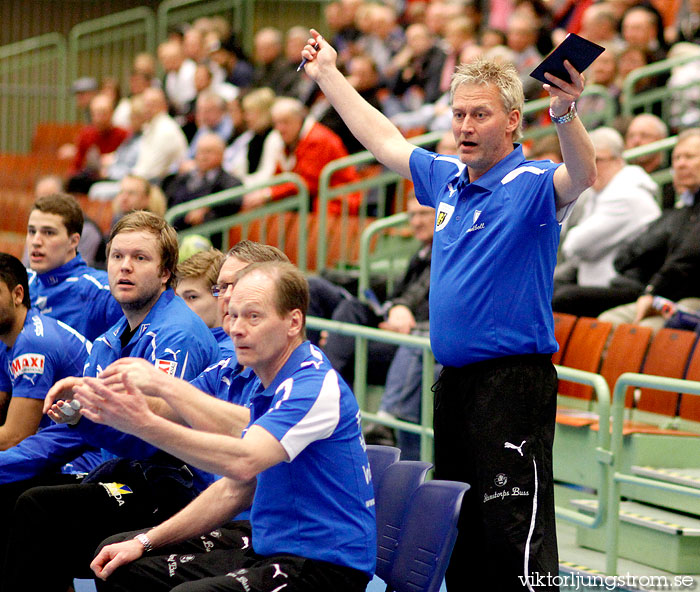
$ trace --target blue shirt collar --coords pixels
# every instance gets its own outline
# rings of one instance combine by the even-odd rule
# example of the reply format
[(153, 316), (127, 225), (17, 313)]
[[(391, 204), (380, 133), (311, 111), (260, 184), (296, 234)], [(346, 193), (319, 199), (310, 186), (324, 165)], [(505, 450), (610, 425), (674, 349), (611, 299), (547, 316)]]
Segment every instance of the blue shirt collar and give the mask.
[[(521, 144), (514, 143), (512, 152), (492, 166), (489, 170), (476, 180), (470, 183), (474, 185), (489, 191), (495, 191), (505, 175), (519, 166), (525, 159)], [(457, 184), (458, 191), (462, 189), (469, 184), (468, 167), (465, 167)]]
[(63, 281), (69, 277), (76, 275), (76, 271), (80, 268), (86, 268), (87, 266), (80, 254), (77, 254), (74, 258), (61, 266), (53, 269), (42, 274), (37, 274), (37, 278), (43, 285), (48, 286), (55, 285)]
[[(135, 343), (147, 330), (151, 324), (155, 315), (160, 315), (159, 311), (168, 306), (175, 296), (175, 291), (171, 288), (167, 288), (160, 296), (139, 326), (137, 331), (130, 339), (129, 344)], [(120, 337), (128, 324), (126, 317), (123, 317), (118, 323), (113, 330), (108, 332), (105, 336), (110, 346), (117, 350), (121, 350)]]
[(299, 366), (311, 353), (311, 343), (307, 340), (298, 346), (291, 354), (283, 366), (277, 374), (270, 385), (262, 391), (255, 394), (255, 396), (265, 396), (272, 397), (281, 383), (289, 377), (293, 373), (293, 369)]

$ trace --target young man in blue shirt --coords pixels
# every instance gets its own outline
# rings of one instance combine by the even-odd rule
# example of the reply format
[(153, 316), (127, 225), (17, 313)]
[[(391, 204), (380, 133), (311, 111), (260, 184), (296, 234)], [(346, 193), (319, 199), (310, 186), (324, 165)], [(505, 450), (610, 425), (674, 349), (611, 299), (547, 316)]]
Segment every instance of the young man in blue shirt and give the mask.
[[(0, 589), (13, 589), (23, 586), (45, 590), (65, 590), (81, 565), (86, 569), (95, 547), (106, 535), (119, 531), (126, 525), (141, 526), (145, 520), (154, 523), (182, 508), (212, 481), (213, 477), (137, 438), (82, 418), (76, 425), (53, 425), (28, 438), (10, 450), (0, 452), (0, 490), (5, 506), (15, 509), (10, 518), (3, 521), (0, 533), (10, 540), (0, 575)], [(115, 360), (129, 356), (142, 358), (164, 373), (190, 380), (219, 359), (219, 349), (215, 339), (204, 323), (173, 291), (178, 249), (176, 233), (163, 219), (149, 212), (129, 213), (114, 227), (108, 249), (108, 270), (110, 289), (124, 314), (121, 320), (95, 341), (81, 377), (65, 378), (57, 383), (46, 396), (49, 403), (59, 392), (65, 399), (86, 377), (97, 376)], [(57, 470), (65, 463), (90, 448), (103, 448), (103, 461), (80, 484), (56, 477)], [(48, 571), (32, 569), (35, 556), (25, 552), (29, 547), (42, 557), (62, 548), (72, 549), (56, 568)], [(53, 528), (56, 507), (71, 515), (71, 528), (66, 530), (61, 524)], [(47, 408), (50, 417), (58, 419), (56, 410)], [(10, 498), (19, 494), (16, 505)]]
[(565, 61), (570, 83), (547, 74), (551, 109), (565, 164), (525, 161), (518, 139), (522, 129), (523, 88), (513, 67), (482, 60), (458, 67), (451, 85), (452, 128), (458, 148), (458, 158), (443, 156), (413, 146), (384, 116), (364, 102), (335, 66), (336, 52), (315, 30), (301, 54), (307, 61), (305, 68), (357, 138), (387, 167), (413, 181), (418, 201), (436, 208), (431, 270), (430, 337), (436, 360), (445, 366), (436, 385), (434, 418), (436, 477), (468, 482), (472, 486), (464, 499), (458, 539), (447, 577), (448, 590), (504, 588), (533, 590), (537, 575), (558, 574), (551, 461), (557, 382), (550, 355), (558, 348), (554, 339), (551, 301), (560, 223), (579, 194), (596, 180), (594, 148), (574, 108), (584, 87), (583, 76)]
[[(373, 490), (359, 424), (359, 410), (351, 391), (329, 364), (321, 351), (304, 339), (305, 313), (308, 303), (308, 287), (304, 276), (289, 263), (252, 264), (240, 272), (230, 299), (230, 330), (239, 362), (255, 372), (255, 388), (250, 403), (250, 422), (241, 437), (189, 430), (151, 413), (143, 393), (160, 394), (162, 389), (148, 381), (132, 382), (130, 373), (122, 372), (117, 390), (104, 381), (88, 379), (76, 392), (85, 416), (127, 430), (203, 468), (224, 476), (177, 515), (143, 534), (119, 536), (125, 541), (104, 547), (91, 565), (97, 576), (107, 582), (99, 586), (111, 590), (142, 590), (167, 589), (196, 579), (200, 589), (269, 592), (287, 587), (313, 592), (361, 592), (374, 572), (376, 537)], [(250, 505), (251, 522), (227, 522)]]

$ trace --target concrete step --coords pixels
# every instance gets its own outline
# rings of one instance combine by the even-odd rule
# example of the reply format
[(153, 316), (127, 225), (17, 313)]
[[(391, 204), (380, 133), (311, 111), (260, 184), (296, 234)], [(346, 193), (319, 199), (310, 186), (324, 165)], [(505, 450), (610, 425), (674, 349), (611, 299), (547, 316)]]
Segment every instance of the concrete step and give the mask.
[[(687, 516), (635, 502), (621, 502), (619, 518), (619, 556), (675, 574), (700, 574), (700, 519)], [(578, 545), (600, 551), (604, 551), (606, 547), (606, 529), (593, 530), (577, 526), (576, 541)], [(585, 514), (591, 514), (597, 509), (597, 501), (593, 500), (572, 500), (572, 506)]]
[[(622, 483), (621, 488), (622, 496), (629, 499), (655, 505), (673, 511), (700, 516), (700, 496), (695, 497), (658, 488), (641, 486), (627, 483)], [(700, 468), (671, 468), (634, 465), (630, 467), (630, 472), (635, 475), (665, 483), (680, 485), (700, 491)]]

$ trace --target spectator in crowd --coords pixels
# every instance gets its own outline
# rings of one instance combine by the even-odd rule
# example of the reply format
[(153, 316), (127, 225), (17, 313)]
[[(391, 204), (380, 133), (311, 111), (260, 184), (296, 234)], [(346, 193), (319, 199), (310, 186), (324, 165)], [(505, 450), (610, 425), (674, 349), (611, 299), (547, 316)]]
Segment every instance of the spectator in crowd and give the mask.
[(602, 45), (616, 53), (622, 50), (625, 44), (619, 33), (619, 23), (614, 11), (608, 2), (600, 2), (602, 3), (590, 5), (583, 13), (579, 35), (597, 44)]
[(339, 62), (345, 66), (355, 52), (355, 44), (360, 36), (360, 32), (355, 25), (355, 16), (358, 5), (362, 2), (349, 2), (343, 3), (339, 1), (334, 1), (325, 5), (324, 9), (324, 13), (327, 25), (332, 32), (333, 46), (338, 48)]
[(119, 190), (119, 182), (134, 169), (139, 158), (143, 136), (143, 129), (146, 122), (146, 114), (144, 101), (141, 95), (131, 98), (129, 112), (130, 123), (129, 128), (130, 134), (113, 154), (105, 155), (101, 158), (100, 180), (91, 186), (88, 195), (91, 200), (106, 201), (113, 199)]
[[(165, 581), (171, 586), (207, 577), (207, 583), (233, 581), (260, 588), (277, 577), (292, 586), (313, 592), (332, 589), (347, 592), (363, 591), (375, 568), (375, 530), (371, 479), (363, 477), (363, 468), (368, 466), (357, 418), (358, 408), (353, 396), (318, 350), (304, 341), (304, 322), (308, 291), (303, 275), (289, 264), (272, 263), (247, 266), (239, 275), (230, 300), (231, 330), (239, 362), (252, 368), (261, 384), (252, 394), (250, 424), (242, 438), (187, 430), (156, 419), (141, 437), (167, 442), (172, 451), (224, 476), (179, 516), (133, 539), (133, 533), (120, 537), (123, 542), (103, 548), (93, 563), (96, 576), (106, 580), (107, 589), (152, 588), (152, 582)], [(216, 528), (225, 536), (205, 538), (219, 551), (197, 553), (171, 575), (160, 557), (154, 562), (163, 566), (144, 578), (140, 566), (152, 561), (143, 548), (160, 548), (175, 541), (184, 541)], [(115, 409), (125, 398), (94, 380), (79, 395), (91, 410), (96, 396), (106, 401), (94, 418), (121, 425), (126, 416)], [(319, 413), (320, 394), (332, 396), (336, 402), (333, 413)], [(254, 306), (266, 321), (258, 330), (252, 326), (246, 310)], [(139, 388), (131, 390), (145, 417), (144, 425), (152, 421)], [(251, 505), (251, 523), (226, 522)], [(271, 397), (260, 397), (280, 384), (287, 385)], [(210, 441), (221, 454), (212, 456)], [(303, 478), (306, 486), (299, 488), (296, 479)], [(327, 543), (331, 531), (335, 542), (331, 547)], [(298, 422), (305, 417), (306, 428)]]
[[(593, 62), (586, 72), (588, 82), (592, 85), (599, 85), (605, 87), (607, 99), (613, 99), (613, 113), (617, 114), (619, 110), (619, 97), (622, 89), (618, 86), (619, 82), (617, 66), (617, 55), (613, 49), (608, 48)], [(593, 129), (605, 124), (609, 116), (608, 106), (609, 102), (606, 98), (597, 94), (589, 94), (583, 96), (577, 104), (579, 114), (586, 117), (588, 128)]]
[(449, 91), (452, 75), (457, 64), (461, 62), (460, 56), (462, 52), (467, 46), (476, 44), (476, 33), (474, 23), (471, 19), (461, 16), (446, 22), (444, 29), (444, 37), (447, 48), (447, 54), (440, 75), (440, 92), (444, 93)]
[(697, 0), (689, 0), (685, 5), (686, 13), (681, 15), (676, 24), (677, 31), (676, 34), (676, 41), (696, 43), (700, 42), (700, 2)]
[(70, 177), (67, 183), (67, 190), (72, 193), (80, 193), (87, 194), (90, 187), (99, 177), (101, 155), (113, 153), (126, 138), (128, 134), (126, 130), (112, 126), (113, 105), (111, 98), (103, 94), (97, 94), (90, 103), (91, 124), (84, 127), (79, 133), (76, 145), (76, 152), (70, 172)]
[[(188, 172), (177, 175), (169, 184), (165, 191), (169, 208), (215, 193), (240, 185), (240, 181), (223, 170), (222, 166), (225, 144), (219, 136), (213, 133), (209, 133), (200, 137), (195, 157), (195, 168)], [(193, 210), (173, 221), (173, 226), (178, 230), (201, 224), (206, 221), (219, 217), (234, 214), (240, 209), (240, 200), (235, 202), (218, 206), (212, 208), (204, 207)]]
[(288, 29), (285, 35), (284, 46), (284, 67), (280, 73), (278, 79), (274, 81), (272, 88), (278, 96), (287, 96), (297, 98), (304, 102), (309, 98), (313, 91), (314, 84), (308, 77), (297, 71), (300, 61), (300, 54), (306, 42), (308, 30), (300, 26), (295, 26)]
[[(348, 79), (356, 90), (361, 94), (366, 101), (379, 110), (383, 112), (383, 102), (381, 98), (382, 93), (379, 84), (379, 74), (373, 59), (365, 54), (360, 54), (352, 57), (348, 64)], [(316, 98), (310, 108), (310, 114), (320, 123), (329, 128), (339, 136), (350, 155), (365, 149), (356, 139), (322, 93), (318, 93)]]
[(635, 239), (644, 233), (647, 226), (661, 214), (657, 202), (658, 186), (640, 166), (626, 164), (622, 157), (624, 144), (621, 135), (611, 128), (602, 127), (591, 132), (590, 136), (596, 151), (597, 179), (592, 187), (583, 192), (580, 197), (582, 211), (577, 224), (568, 230), (561, 246), (565, 261), (559, 263), (554, 278), (561, 278), (555, 284), (552, 310), (582, 316), (595, 317), (603, 311), (597, 308), (587, 308), (588, 302), (586, 287), (607, 287), (616, 274), (613, 263), (617, 254), (624, 244)]
[(640, 5), (642, 6), (633, 6), (626, 11), (621, 22), (622, 38), (628, 46), (644, 50), (649, 56), (648, 62), (654, 62), (664, 59), (666, 55), (666, 46), (663, 35), (663, 25), (659, 13), (650, 6)]
[(159, 181), (181, 162), (186, 153), (187, 143), (184, 133), (173, 118), (168, 115), (165, 94), (161, 89), (149, 88), (143, 92), (145, 116), (146, 120), (138, 158), (132, 173), (152, 181)]
[(398, 23), (396, 11), (393, 7), (381, 4), (367, 5), (367, 13), (370, 30), (359, 42), (359, 49), (374, 59), (383, 81), (385, 77), (385, 72), (394, 56), (405, 46), (405, 33)]
[[(406, 334), (416, 331), (426, 336), (428, 328), (428, 298), (430, 278), (431, 245), (433, 233), (434, 209), (422, 205), (412, 196), (407, 207), (412, 234), (420, 242), (420, 248), (411, 258), (406, 272), (384, 303), (366, 303), (351, 297), (341, 298), (330, 316), (333, 320), (380, 328)], [(330, 332), (323, 348), (332, 365), (349, 384), (354, 384), (355, 338)], [(367, 379), (370, 384), (385, 384), (389, 366), (397, 349), (396, 345), (373, 341), (369, 343), (368, 357), (369, 363)], [(323, 299), (332, 289), (323, 278), (311, 278), (310, 283), (312, 300)]]
[(404, 110), (412, 110), (417, 108), (425, 102), (431, 103), (438, 99), (442, 93), (440, 89), (441, 74), (446, 55), (435, 39), (426, 25), (417, 23), (409, 26), (406, 30), (406, 45), (392, 59), (390, 64), (384, 71), (388, 86), (392, 93), (400, 100)]
[(219, 346), (221, 360), (229, 358), (234, 354), (233, 344), (228, 334), (222, 328), (223, 315), (218, 303), (218, 299), (212, 292), (212, 287), (216, 285), (225, 257), (219, 250), (211, 248), (194, 254), (178, 264), (176, 293), (184, 300), (188, 307), (200, 317), (211, 331)]
[(260, 88), (247, 93), (242, 100), (243, 117), (247, 128), (224, 152), (224, 169), (233, 176), (241, 180), (244, 185), (251, 185), (269, 180), (275, 173), (278, 161), (284, 149), (284, 144), (280, 135), (274, 129), (272, 124), (271, 109), (276, 97), (270, 88)]
[[(325, 165), (334, 160), (347, 156), (347, 152), (340, 138), (328, 128), (308, 117), (308, 111), (299, 100), (282, 96), (275, 101), (271, 113), (274, 126), (284, 142), (284, 151), (277, 164), (276, 173), (291, 171), (300, 175), (307, 185), (313, 210), (318, 193), (320, 174)], [(295, 186), (289, 183), (250, 192), (243, 197), (243, 208), (248, 209), (257, 207), (265, 203), (294, 194)], [(347, 167), (333, 174), (331, 185), (339, 185), (358, 181), (357, 171), (352, 167)], [(348, 196), (350, 213), (356, 213), (359, 207), (359, 197), (356, 193)], [(339, 200), (335, 200), (328, 205), (335, 214), (340, 212)]]
[(112, 229), (123, 216), (133, 211), (143, 210), (148, 211), (160, 217), (164, 216), (167, 206), (165, 196), (160, 188), (156, 185), (141, 177), (134, 175), (126, 175), (119, 184), (120, 188), (112, 203), (113, 216), (111, 225)]
[(663, 318), (652, 307), (653, 295), (662, 296), (692, 310), (700, 308), (700, 248), (697, 237), (700, 230), (698, 213), (700, 209), (700, 129), (692, 128), (681, 133), (672, 154), (673, 182), (685, 190), (681, 198), (682, 207), (664, 210), (662, 216), (653, 223), (636, 239), (621, 249), (613, 264), (619, 275), (612, 280), (608, 289), (595, 295), (604, 311), (598, 318), (616, 323), (631, 322), (644, 324), (657, 329), (663, 326)]
[(133, 123), (131, 116), (134, 100), (142, 100), (140, 96), (146, 89), (152, 86), (155, 79), (148, 76), (142, 72), (134, 69), (129, 76), (129, 96), (125, 96), (120, 99), (115, 108), (112, 118), (113, 125), (127, 129), (131, 129), (133, 134)]
[[(121, 310), (110, 294), (105, 272), (88, 267), (77, 250), (80, 240), (84, 218), (80, 206), (73, 196), (65, 194), (54, 194), (36, 199), (28, 219), (26, 243), (29, 260), (29, 284), (31, 304), (44, 313), (65, 323), (93, 342), (122, 316)], [(84, 306), (86, 302), (90, 303), (89, 307)]]
[(217, 64), (224, 72), (225, 82), (234, 86), (240, 90), (247, 89), (252, 83), (254, 72), (253, 66), (248, 60), (242, 49), (235, 41), (232, 36), (218, 41), (211, 46), (210, 51), (210, 59)]
[(65, 377), (81, 374), (89, 353), (90, 343), (80, 334), (66, 325), (39, 313), (30, 303), (27, 271), (18, 259), (6, 253), (0, 253), (0, 340), (4, 345), (3, 361), (9, 364), (9, 375), (11, 386), (11, 395), (4, 422), (0, 427), (0, 450), (7, 450), (51, 422), (43, 413), (44, 397), (55, 382)]
[(96, 79), (92, 77), (83, 77), (74, 81), (70, 89), (74, 96), (75, 102), (79, 112), (79, 118), (87, 123), (90, 122), (90, 116), (89, 107), (92, 100), (99, 92), (99, 86)]
[(681, 42), (673, 45), (668, 52), (668, 59), (687, 57), (691, 60), (673, 67), (667, 83), (667, 88), (672, 89), (669, 124), (671, 128), (677, 131), (691, 127), (697, 127), (700, 123), (700, 109), (698, 105), (700, 97), (700, 67), (698, 63), (700, 56), (700, 48), (696, 43)]
[[(175, 232), (160, 218), (145, 212), (134, 212), (121, 220), (110, 236), (108, 272), (112, 294), (119, 303), (124, 315), (121, 320), (95, 342), (81, 377), (66, 378), (53, 386), (44, 405), (52, 420), (70, 420), (73, 426), (62, 423), (50, 426), (2, 454), (3, 493), (6, 502), (8, 492), (20, 493), (33, 484), (40, 484), (19, 496), (13, 515), (2, 526), (12, 544), (5, 548), (0, 586), (7, 590), (23, 586), (39, 590), (66, 590), (75, 574), (88, 575), (87, 566), (99, 540), (122, 529), (156, 523), (182, 508), (213, 480), (213, 475), (196, 469), (136, 438), (93, 423), (78, 413), (69, 414), (61, 410), (86, 377), (95, 376), (120, 357), (142, 357), (162, 371), (190, 380), (219, 359), (219, 348), (209, 329), (172, 291), (177, 259), (177, 238)], [(17, 547), (23, 535), (34, 529), (27, 520), (42, 521), (41, 552), (53, 553), (64, 547), (72, 550), (53, 570), (27, 570), (31, 558)], [(112, 459), (101, 464), (82, 482), (52, 474), (59, 466), (88, 445), (104, 448)], [(43, 500), (51, 500), (49, 513), (59, 507), (70, 513), (73, 526), (67, 534), (63, 528), (50, 529), (39, 515)], [(57, 398), (63, 399), (62, 405), (52, 405)]]
[(213, 133), (220, 137), (224, 144), (228, 143), (234, 131), (234, 125), (227, 111), (225, 99), (211, 91), (202, 91), (196, 99), (195, 116), (196, 131), (188, 146), (187, 155), (188, 160), (181, 165), (181, 172), (185, 171), (194, 166), (194, 158), (200, 138)]
[[(668, 126), (657, 116), (650, 113), (643, 113), (636, 116), (630, 121), (625, 134), (625, 148), (628, 150), (665, 139), (669, 136)], [(664, 151), (657, 152), (635, 158), (629, 163), (638, 165), (650, 174), (664, 168)], [(661, 203), (663, 208), (674, 208), (676, 198), (675, 191), (672, 183), (666, 183), (661, 190)]]
[(278, 81), (286, 67), (285, 60), (283, 54), (283, 35), (278, 29), (271, 27), (267, 27), (258, 31), (254, 37), (254, 51), (253, 55), (254, 67), (253, 81), (252, 86), (257, 87), (267, 87), (275, 89)]
[(536, 45), (538, 29), (537, 22), (521, 14), (514, 14), (509, 20), (506, 34), (508, 48), (514, 52), (514, 64), (517, 70), (525, 92), (526, 99), (537, 98), (541, 92), (541, 87), (538, 81), (529, 76), (530, 72), (541, 62), (542, 56), (537, 49)]
[(184, 114), (189, 103), (195, 98), (196, 94), (194, 79), (196, 64), (193, 60), (185, 58), (182, 45), (176, 41), (170, 40), (160, 44), (158, 48), (158, 58), (165, 73), (164, 85), (165, 95), (175, 115), (180, 115)]

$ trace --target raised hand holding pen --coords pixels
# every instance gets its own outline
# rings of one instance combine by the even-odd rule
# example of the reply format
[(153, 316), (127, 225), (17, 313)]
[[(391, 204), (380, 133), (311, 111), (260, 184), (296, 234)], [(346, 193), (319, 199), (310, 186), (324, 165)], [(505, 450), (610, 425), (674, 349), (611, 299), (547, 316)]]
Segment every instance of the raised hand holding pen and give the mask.
[[(337, 54), (332, 46), (314, 29), (310, 29), (311, 37), (307, 42), (301, 53), (303, 60), (301, 66), (303, 66), (305, 71), (315, 81), (321, 72), (320, 67), (330, 64), (335, 65)], [(322, 63), (319, 63), (319, 58), (322, 58)]]

